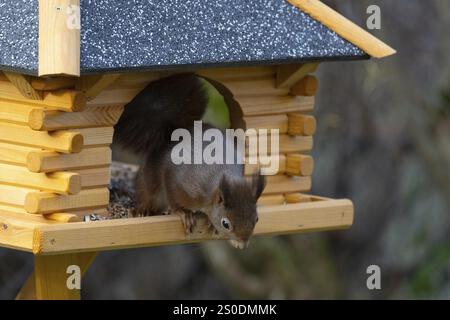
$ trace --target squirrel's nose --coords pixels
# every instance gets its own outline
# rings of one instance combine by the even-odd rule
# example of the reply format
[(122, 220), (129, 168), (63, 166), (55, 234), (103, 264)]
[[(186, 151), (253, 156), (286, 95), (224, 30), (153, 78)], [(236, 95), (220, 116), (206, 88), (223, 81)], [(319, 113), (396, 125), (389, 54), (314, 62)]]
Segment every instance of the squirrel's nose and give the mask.
[(248, 247), (249, 241), (243, 241), (231, 239), (230, 241), (229, 239), (230, 244), (234, 247), (238, 249), (246, 249)]

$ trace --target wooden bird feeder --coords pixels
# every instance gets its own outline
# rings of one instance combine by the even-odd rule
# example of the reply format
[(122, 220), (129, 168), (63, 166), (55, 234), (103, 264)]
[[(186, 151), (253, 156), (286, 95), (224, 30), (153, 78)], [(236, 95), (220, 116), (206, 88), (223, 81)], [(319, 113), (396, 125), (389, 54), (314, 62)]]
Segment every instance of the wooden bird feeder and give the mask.
[[(126, 8), (120, 0), (100, 1), (96, 4), (81, 0), (20, 0), (19, 4), (2, 6), (0, 24), (5, 38), (0, 40), (0, 192), (0, 246), (33, 253), (35, 260), (34, 272), (20, 292), (17, 298), (60, 299), (79, 298), (80, 290), (69, 290), (66, 285), (68, 265), (79, 265), (83, 274), (98, 251), (175, 244), (210, 240), (210, 236), (200, 230), (190, 238), (186, 236), (179, 216), (160, 216), (83, 222), (81, 217), (93, 213), (104, 214), (108, 207), (112, 139), (114, 127), (126, 105), (151, 82), (170, 75), (188, 71), (220, 84), (239, 105), (247, 128), (277, 128), (280, 133), (280, 166), (278, 174), (267, 178), (268, 184), (259, 202), (259, 221), (255, 230), (255, 235), (274, 235), (349, 228), (353, 220), (353, 206), (351, 200), (306, 195), (310, 188), (314, 161), (310, 155), (317, 121), (313, 115), (317, 81), (314, 75), (319, 62), (327, 60), (347, 60), (387, 57), (396, 51), (317, 0), (259, 1), (226, 0), (219, 9), (215, 1), (184, 1), (182, 5), (159, 12), (160, 6), (169, 6), (170, 1), (159, 1), (155, 8), (145, 5), (146, 1), (134, 0)], [(77, 13), (81, 12), (81, 29), (77, 27)], [(178, 10), (191, 11), (190, 15), (178, 14)], [(105, 19), (95, 19), (97, 14), (104, 14)]]

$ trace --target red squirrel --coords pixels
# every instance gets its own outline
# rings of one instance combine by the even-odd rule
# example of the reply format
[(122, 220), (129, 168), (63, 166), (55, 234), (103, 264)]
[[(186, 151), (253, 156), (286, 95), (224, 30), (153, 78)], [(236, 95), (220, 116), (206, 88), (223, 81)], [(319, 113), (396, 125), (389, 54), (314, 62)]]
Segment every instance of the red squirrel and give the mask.
[[(236, 163), (232, 164), (175, 164), (171, 156), (172, 151), (176, 143), (170, 140), (174, 129), (186, 129), (192, 133), (195, 121), (201, 119), (208, 105), (208, 99), (201, 80), (193, 74), (178, 74), (151, 83), (126, 106), (123, 114), (115, 128), (114, 140), (125, 148), (142, 156), (142, 163), (136, 179), (136, 215), (155, 215), (168, 213), (184, 213), (184, 223), (187, 234), (191, 233), (195, 224), (194, 212), (201, 212), (207, 215), (212, 231), (229, 238), (232, 245), (241, 249), (246, 247), (258, 220), (256, 203), (266, 185), (264, 176), (257, 174), (250, 178), (244, 176), (244, 165)], [(228, 143), (223, 131), (216, 130), (223, 133), (224, 143)], [(209, 124), (203, 126), (207, 129), (212, 128)]]

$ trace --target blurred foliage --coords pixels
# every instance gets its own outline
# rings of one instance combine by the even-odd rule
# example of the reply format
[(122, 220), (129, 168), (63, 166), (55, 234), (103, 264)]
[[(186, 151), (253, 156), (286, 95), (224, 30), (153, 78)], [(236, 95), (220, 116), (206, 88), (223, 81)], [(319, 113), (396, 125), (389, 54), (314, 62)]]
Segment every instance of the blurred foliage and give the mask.
[(218, 128), (223, 129), (230, 128), (231, 125), (229, 109), (228, 108), (224, 98), (213, 85), (206, 80), (202, 79), (206, 93), (209, 98), (208, 105), (205, 113), (202, 118), (202, 121)]
[(410, 287), (411, 295), (415, 298), (422, 298), (433, 297), (440, 289), (443, 283), (450, 281), (450, 271), (449, 267), (450, 255), (450, 243), (447, 244), (438, 245), (430, 250), (428, 258), (421, 265), (420, 263), (416, 270), (411, 277)]

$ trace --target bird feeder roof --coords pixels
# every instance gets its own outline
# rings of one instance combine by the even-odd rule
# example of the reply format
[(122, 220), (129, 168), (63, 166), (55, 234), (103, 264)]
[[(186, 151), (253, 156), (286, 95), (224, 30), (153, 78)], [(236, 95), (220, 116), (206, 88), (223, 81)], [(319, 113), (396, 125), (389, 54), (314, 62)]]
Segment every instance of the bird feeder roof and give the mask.
[[(219, 1), (193, 0), (80, 0), (81, 21), (79, 66), (80, 74), (111, 71), (120, 72), (141, 69), (195, 68), (199, 67), (273, 64), (333, 60), (363, 59), (371, 57), (383, 57), (391, 54), (395, 51), (317, 0), (223, 0)], [(0, 69), (38, 75), (39, 65), (39, 0), (0, 0)]]

